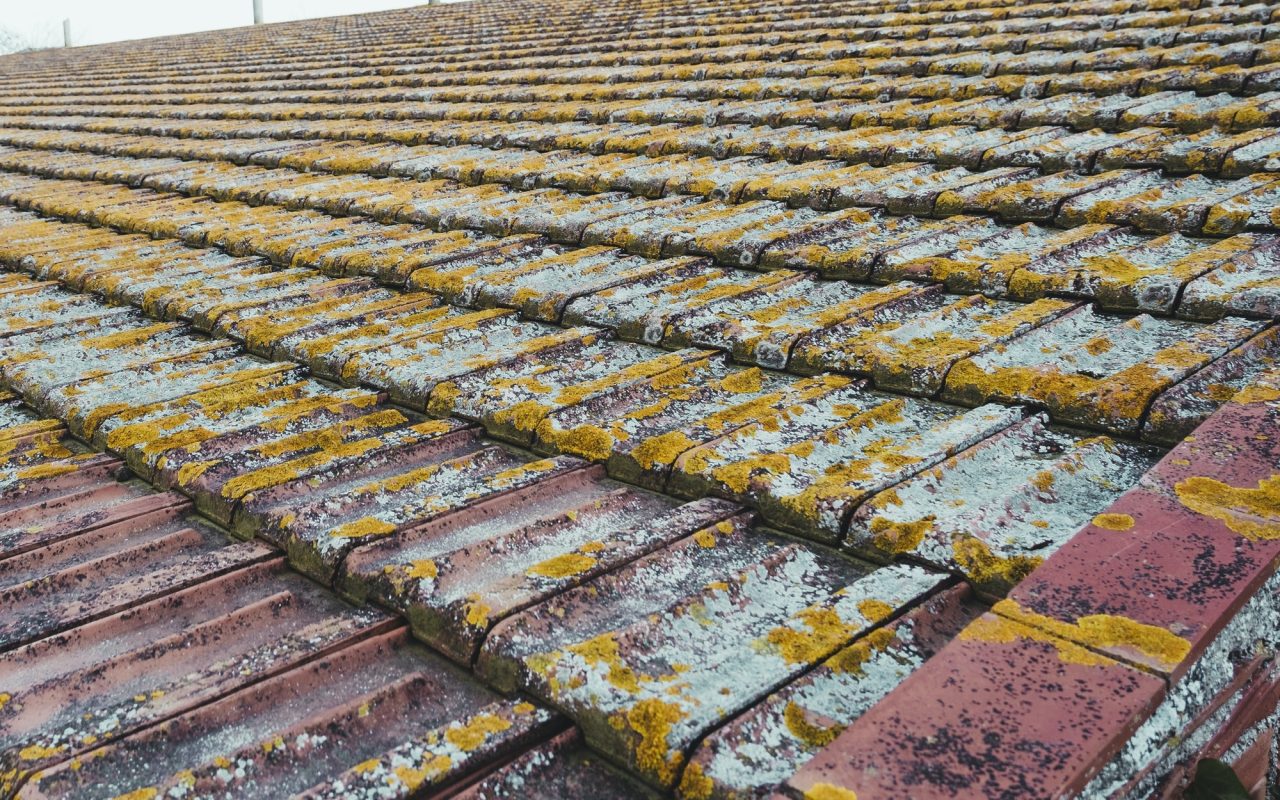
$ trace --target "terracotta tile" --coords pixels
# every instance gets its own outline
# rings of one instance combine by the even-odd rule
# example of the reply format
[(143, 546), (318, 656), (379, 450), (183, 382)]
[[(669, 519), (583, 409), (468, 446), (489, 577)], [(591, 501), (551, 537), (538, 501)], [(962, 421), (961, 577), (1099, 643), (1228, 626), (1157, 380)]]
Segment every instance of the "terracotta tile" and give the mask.
[(741, 510), (725, 501), (705, 500), (683, 505), (661, 495), (653, 495), (604, 479), (599, 468), (553, 477), (498, 498), (476, 504), (391, 538), (356, 549), (345, 561), (339, 586), (344, 593), (362, 600), (371, 599), (405, 614), (418, 637), (464, 664), (470, 664), (488, 631), (511, 615), (679, 539), (697, 534)]
[(1160, 679), (1097, 655), (1081, 647), (988, 613), (973, 622), (942, 650), (845, 731), (786, 782), (797, 793), (872, 796), (909, 796), (919, 798), (948, 798), (972, 794), (993, 797), (1057, 797), (1078, 792), (1163, 698), (1164, 685)]
[(1175, 445), (1192, 434), (1199, 425), (1237, 392), (1248, 388), (1265, 373), (1275, 369), (1280, 358), (1280, 330), (1273, 327), (1261, 332), (1159, 395), (1148, 410), (1142, 433), (1144, 439), (1162, 444)]
[[(360, 334), (339, 333), (334, 337), (343, 343), (327, 351), (323, 357), (329, 363), (328, 372), (340, 376), (344, 382), (365, 384), (387, 391), (394, 400), (424, 410), (434, 390), (441, 383), (484, 367), (499, 364), (552, 347), (598, 334), (596, 330), (584, 328), (565, 330), (540, 322), (520, 320), (514, 312), (494, 309), (461, 316), (442, 314), (438, 324), (418, 327), (402, 327), (403, 320), (389, 326), (377, 325), (362, 342)], [(353, 341), (357, 349), (347, 349)], [(329, 349), (326, 342), (320, 349)]]
[[(552, 715), (529, 704), (501, 700), (438, 658), (411, 644), (402, 628), (343, 647), (313, 662), (268, 679), (33, 776), (22, 793), (32, 797), (65, 796), (92, 791), (168, 793), (172, 789), (201, 792), (231, 792), (244, 797), (275, 797), (281, 792), (308, 792), (312, 796), (381, 797), (384, 787), (397, 797), (455, 779), (473, 768), (554, 730)], [(146, 752), (150, 773), (140, 776), (135, 767), (141, 754)]]
[(1179, 681), (1215, 641), (1254, 635), (1235, 628), (1250, 621), (1239, 614), (1251, 597), (1270, 602), (1263, 585), (1273, 577), (1280, 556), (1269, 532), (1276, 520), (1264, 507), (1251, 507), (1252, 493), (1264, 492), (1277, 464), (1273, 431), (1278, 407), (1274, 377), (1260, 377), (1160, 461), (1138, 484), (1093, 521), (1010, 594), (1008, 612), (1060, 631), (1103, 651)]
[(853, 317), (873, 313), (883, 305), (895, 303), (916, 288), (904, 284), (881, 288), (857, 285), (843, 281), (821, 281), (799, 275), (795, 280), (767, 284), (759, 289), (729, 296), (671, 317), (663, 343), (667, 347), (696, 346), (713, 348), (731, 353), (737, 360), (777, 369), (786, 367), (793, 344), (806, 334), (838, 324)]
[(516, 453), (478, 441), (475, 432), (465, 430), (340, 464), (321, 472), (251, 492), (243, 497), (235, 525), (237, 531), (262, 537), (286, 549), (294, 566), (328, 584), (342, 559), (355, 547), (458, 509), (482, 499), (492, 498), (583, 466), (583, 462), (567, 457), (530, 462)]
[(768, 292), (773, 287), (786, 287), (801, 279), (801, 275), (790, 271), (756, 274), (740, 270), (717, 268), (704, 261), (677, 260), (669, 268), (645, 276), (626, 285), (600, 291), (570, 303), (562, 320), (567, 324), (602, 326), (616, 331), (618, 338), (660, 344), (673, 321), (703, 312), (731, 298)]
[(340, 647), (344, 643), (391, 626), (389, 618), (373, 610), (352, 610), (312, 583), (285, 570), (281, 560), (246, 567), (18, 649), (0, 656), (0, 682), (12, 691), (0, 720), (0, 739), (8, 782), (21, 781), (32, 773), (156, 723)]
[(145, 601), (183, 589), (217, 575), (268, 557), (270, 549), (256, 545), (229, 545), (225, 534), (209, 527), (185, 513), (190, 509), (169, 499), (169, 504), (141, 514), (127, 504), (104, 508), (93, 503), (79, 515), (85, 520), (85, 511), (96, 511), (97, 516), (83, 532), (0, 561), (0, 592), (15, 615), (0, 626), (0, 648), (6, 650)]
[(1103, 437), (1086, 438), (1047, 427), (1045, 415), (1037, 414), (868, 499), (852, 516), (846, 541), (850, 548), (885, 559), (906, 555), (940, 569), (961, 572), (974, 585), (990, 593), (1003, 594), (1131, 486), (1156, 461), (1156, 451)]
[(1241, 254), (1223, 263), (1189, 283), (1186, 287), (1177, 309), (1179, 315), (1201, 319), (1216, 319), (1228, 314), (1241, 314), (1250, 316), (1275, 317), (1280, 306), (1280, 240), (1270, 235), (1245, 235), (1259, 243), (1257, 248)]
[(906, 295), (896, 302), (873, 308), (838, 324), (800, 339), (792, 351), (793, 370), (806, 373), (833, 370), (869, 376), (880, 387), (916, 395), (931, 396), (938, 394), (950, 369), (960, 360), (995, 348), (1074, 309), (1075, 303), (1047, 298), (1030, 304), (993, 300), (981, 295), (962, 297), (944, 294), (931, 287)]
[(775, 416), (789, 404), (830, 394), (851, 383), (848, 379), (832, 376), (809, 380), (799, 380), (756, 369), (735, 369), (721, 356), (713, 355), (642, 382), (634, 382), (549, 415), (536, 428), (536, 446), (546, 451), (568, 453), (606, 463), (611, 475), (631, 483), (655, 489), (664, 488), (673, 463), (683, 452), (760, 418)]
[(982, 605), (971, 600), (965, 587), (954, 587), (941, 592), (884, 627), (870, 631), (802, 677), (781, 688), (704, 739), (684, 769), (678, 792), (679, 797), (760, 797), (782, 783), (935, 654), (982, 611)]
[(1089, 308), (1079, 308), (1019, 337), (1001, 348), (958, 362), (947, 375), (943, 398), (970, 404), (993, 401), (1032, 402), (1046, 406), (1055, 421), (1123, 433), (1135, 433), (1148, 406), (1160, 392), (1235, 347), (1260, 329), (1260, 324), (1234, 317), (1209, 327), (1140, 315), (1127, 320), (1096, 313)]
[[(837, 539), (843, 532), (852, 509), (872, 494), (934, 465), (945, 458), (1016, 422), (1023, 415), (1020, 409), (989, 405), (967, 412), (927, 401), (879, 395), (852, 388), (780, 408), (680, 456), (674, 466), (668, 490), (683, 496), (720, 495), (758, 506), (769, 523), (822, 539)], [(897, 445), (891, 453), (882, 452), (876, 442), (894, 441)]]
[(451, 796), (467, 800), (503, 800), (518, 798), (533, 800), (554, 800), (565, 797), (606, 799), (620, 797), (653, 800), (659, 796), (655, 791), (611, 765), (607, 759), (585, 747), (576, 728), (560, 734), (496, 769), (472, 785)]
[(171, 486), (192, 497), (198, 509), (224, 524), (229, 525), (245, 495), (388, 453), (407, 453), (415, 446), (466, 428), (466, 424), (456, 420), (412, 421), (401, 411), (364, 402), (339, 401), (303, 414), (238, 430), (166, 453), (155, 477), (156, 484)]
[(477, 667), (499, 687), (519, 686), (567, 713), (582, 729), (588, 743), (605, 750), (656, 785), (669, 786), (678, 779), (688, 747), (724, 717), (757, 701), (774, 686), (831, 654), (863, 630), (938, 584), (940, 578), (911, 565), (872, 570), (807, 546), (783, 541), (747, 528), (748, 518), (740, 517), (664, 549), (498, 624), (483, 645)]
[(579, 336), (559, 345), (516, 356), (504, 362), (486, 366), (435, 387), (428, 410), (436, 416), (451, 414), (478, 421), (495, 437), (523, 445), (531, 442), (534, 431), (548, 414), (629, 385), (654, 380), (710, 355), (709, 351), (689, 349), (668, 353), (646, 345), (617, 341), (606, 335), (597, 335), (586, 329), (578, 329)]

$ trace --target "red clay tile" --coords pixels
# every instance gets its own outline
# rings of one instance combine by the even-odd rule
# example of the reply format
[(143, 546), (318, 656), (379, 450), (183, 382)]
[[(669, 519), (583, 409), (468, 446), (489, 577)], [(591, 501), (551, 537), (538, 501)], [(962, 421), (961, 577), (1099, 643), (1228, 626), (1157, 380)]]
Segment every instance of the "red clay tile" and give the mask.
[(259, 536), (288, 550), (292, 565), (328, 584), (343, 558), (355, 547), (449, 513), (479, 500), (492, 498), (586, 466), (581, 460), (565, 457), (531, 462), (514, 452), (479, 441), (475, 431), (463, 430), (337, 464), (319, 472), (245, 494), (234, 527), (243, 534)]
[(959, 571), (975, 586), (992, 594), (1004, 594), (1130, 486), (1155, 462), (1156, 452), (1102, 436), (1088, 438), (1049, 428), (1044, 414), (1038, 414), (994, 435), (927, 470), (873, 496), (854, 513), (846, 539), (847, 547), (883, 558), (910, 556), (941, 570)]
[(381, 612), (352, 610), (312, 583), (284, 569), (282, 559), (249, 566), (4, 654), (0, 659), (0, 685), (5, 687), (6, 704), (0, 711), (0, 773), (10, 785), (49, 766), (323, 654), (361, 636), (387, 628), (391, 621)]
[(1261, 374), (1280, 366), (1280, 329), (1273, 327), (1259, 333), (1159, 395), (1148, 410), (1141, 435), (1146, 440), (1174, 446), (1190, 435), (1230, 397), (1260, 379)]
[(952, 798), (970, 796), (994, 798), (1053, 798), (1075, 795), (1123, 743), (1163, 697), (1164, 685), (1158, 678), (1109, 660), (1081, 647), (988, 613), (972, 623), (953, 641), (847, 729), (788, 780), (787, 786), (798, 794), (870, 797)]
[(129, 518), (129, 506), (110, 508), (93, 519), (89, 530), (46, 546), (0, 561), (0, 596), (14, 614), (0, 624), (0, 649), (8, 649), (87, 621), (178, 590), (268, 556), (270, 551), (261, 545), (230, 545), (225, 534), (186, 514), (188, 507), (174, 504)]
[[(1263, 624), (1255, 615), (1275, 614), (1264, 586), (1274, 582), (1280, 559), (1280, 547), (1274, 534), (1280, 521), (1264, 502), (1280, 461), (1277, 437), (1273, 434), (1280, 422), (1280, 391), (1273, 373), (1260, 378), (1223, 407), (1166, 456), (1136, 486), (1096, 518), (1012, 592), (1006, 612), (1043, 625), (1118, 658), (1125, 659), (1179, 682), (1220, 637), (1225, 641), (1253, 637), (1249, 627)], [(1240, 612), (1253, 597), (1261, 604), (1252, 620)]]
[(489, 773), (473, 784), (447, 796), (461, 800), (559, 800), (565, 798), (632, 798), (636, 800), (655, 800), (660, 796), (650, 788), (610, 764), (608, 759), (585, 747), (580, 732), (575, 728), (559, 734)]
[(417, 636), (463, 664), (470, 664), (488, 631), (511, 615), (673, 542), (708, 528), (741, 510), (726, 501), (707, 500), (681, 505), (666, 497), (638, 491), (604, 479), (600, 467), (553, 477), (495, 499), (476, 504), (385, 540), (356, 549), (345, 561), (338, 586), (346, 594), (362, 600), (373, 599), (406, 615)]
[[(411, 643), (403, 628), (342, 647), (313, 661), (62, 763), (31, 777), (18, 795), (25, 798), (95, 796), (105, 790), (113, 794), (188, 792), (233, 794), (238, 797), (270, 797), (303, 792), (313, 797), (405, 797), (426, 787), (448, 782), (554, 730), (554, 716), (527, 703), (501, 700), (454, 667)], [(147, 762), (146, 772), (138, 773), (139, 758)]]
[(655, 785), (670, 786), (678, 779), (689, 746), (727, 715), (755, 703), (777, 684), (794, 677), (851, 641), (854, 637), (939, 584), (940, 578), (913, 566), (894, 566), (868, 572), (865, 567), (810, 547), (778, 540), (746, 527), (748, 518), (737, 516), (497, 624), (481, 649), (478, 671), (500, 688), (520, 687), (564, 711), (582, 728), (589, 743), (615, 756)]
[[(841, 535), (854, 508), (871, 495), (927, 468), (1020, 420), (1022, 409), (989, 404), (970, 411), (921, 400), (872, 393), (851, 387), (779, 409), (684, 453), (676, 460), (667, 489), (681, 496), (719, 495), (756, 505), (771, 524), (833, 540)], [(881, 452), (879, 443), (893, 441), (896, 446), (891, 452)]]
[(983, 605), (972, 600), (967, 588), (960, 586), (945, 590), (884, 627), (870, 631), (802, 677), (786, 685), (708, 736), (698, 747), (682, 775), (678, 795), (684, 799), (761, 797), (784, 781), (948, 643), (956, 634), (983, 611)]

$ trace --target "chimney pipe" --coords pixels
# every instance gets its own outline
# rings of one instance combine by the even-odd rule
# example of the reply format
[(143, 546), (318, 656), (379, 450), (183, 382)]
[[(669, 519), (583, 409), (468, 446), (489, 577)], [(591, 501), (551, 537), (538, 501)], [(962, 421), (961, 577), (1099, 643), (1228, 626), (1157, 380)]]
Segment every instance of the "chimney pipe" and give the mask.
[(258, 25), (263, 24), (263, 4), (262, 0), (253, 0), (253, 17), (254, 25)]
[(72, 46), (71, 26), (71, 22), (69, 18), (64, 18), (62, 25), (63, 29), (64, 47), (69, 48)]

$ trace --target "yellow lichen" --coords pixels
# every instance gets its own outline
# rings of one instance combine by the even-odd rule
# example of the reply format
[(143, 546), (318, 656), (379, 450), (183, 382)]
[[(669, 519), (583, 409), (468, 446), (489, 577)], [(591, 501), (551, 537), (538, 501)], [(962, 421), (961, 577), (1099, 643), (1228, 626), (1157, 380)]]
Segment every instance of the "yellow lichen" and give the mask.
[(383, 536), (392, 533), (396, 530), (396, 525), (374, 517), (366, 517), (334, 527), (328, 532), (331, 538), (339, 539), (360, 538), (370, 536)]
[(843, 731), (844, 726), (838, 724), (826, 727), (810, 722), (805, 709), (793, 701), (787, 703), (783, 713), (783, 720), (789, 732), (799, 740), (814, 748), (824, 747), (832, 742)]
[(19, 480), (35, 480), (54, 477), (74, 472), (78, 469), (76, 464), (58, 464), (42, 464), (24, 468), (17, 471), (16, 476)]
[(745, 494), (751, 486), (753, 480), (762, 474), (774, 476), (785, 474), (791, 470), (791, 458), (786, 453), (767, 453), (737, 462), (716, 468), (711, 472), (712, 476), (734, 494)]
[(962, 534), (953, 541), (953, 553), (957, 564), (976, 583), (989, 585), (1012, 586), (1018, 583), (1043, 561), (1043, 557), (1018, 555), (1009, 557), (996, 556), (982, 539)]
[(1237, 392), (1231, 399), (1233, 402), (1242, 404), (1275, 402), (1280, 400), (1280, 386), (1273, 386), (1262, 383), (1254, 383)]
[(1222, 522), (1231, 530), (1251, 540), (1264, 541), (1280, 539), (1280, 473), (1258, 481), (1257, 488), (1236, 487), (1209, 477), (1191, 477), (1177, 483), (1175, 489), (1179, 501), (1189, 509)]
[(602, 665), (608, 668), (605, 678), (611, 685), (630, 693), (639, 691), (641, 677), (622, 661), (616, 639), (616, 633), (607, 632), (569, 647), (569, 651), (583, 658), (589, 666), (594, 667)]
[(768, 643), (774, 647), (788, 664), (810, 664), (821, 658), (852, 636), (855, 627), (843, 621), (834, 609), (810, 607), (799, 612), (796, 616), (809, 630), (804, 631), (788, 626), (779, 626), (770, 631), (767, 637)]
[(1013, 601), (1005, 599), (997, 603), (992, 609), (1000, 615), (1028, 626), (1047, 631), (1057, 637), (1073, 640), (1094, 648), (1121, 648), (1135, 651), (1168, 667), (1175, 666), (1186, 658), (1191, 648), (1191, 642), (1164, 628), (1136, 621), (1122, 616), (1102, 614), (1081, 617), (1074, 623), (1068, 623), (1025, 610)]
[(512, 723), (502, 718), (492, 714), (479, 714), (464, 725), (449, 728), (445, 734), (445, 738), (448, 742), (464, 752), (472, 752), (481, 746), (490, 734), (501, 732), (510, 728)]
[(816, 784), (804, 793), (804, 800), (858, 800), (856, 793), (851, 790), (824, 782)]
[(595, 425), (582, 425), (566, 430), (561, 430), (552, 425), (550, 420), (544, 420), (537, 428), (538, 438), (546, 445), (555, 451), (563, 454), (574, 455), (594, 461), (601, 462), (608, 460), (613, 451), (614, 437), (607, 430)]
[(48, 747), (40, 745), (30, 745), (19, 750), (19, 758), (23, 760), (30, 761), (40, 760), (53, 757), (59, 754), (65, 747), (61, 746)]
[(535, 430), (543, 419), (553, 409), (534, 400), (525, 400), (498, 411), (492, 415), (494, 422), (504, 425), (508, 424), (518, 431), (529, 432)]
[(639, 464), (642, 469), (648, 470), (658, 466), (666, 466), (672, 464), (679, 456), (698, 444), (679, 431), (672, 431), (645, 440), (638, 444), (631, 452), (632, 458)]
[(529, 568), (525, 573), (531, 576), (537, 576), (556, 579), (563, 579), (583, 573), (596, 565), (597, 559), (577, 553), (566, 553), (543, 561)]
[(1003, 616), (990, 615), (978, 618), (959, 633), (958, 638), (963, 641), (978, 641), (991, 643), (1010, 644), (1021, 640), (1038, 641), (1053, 646), (1062, 662), (1070, 664), (1086, 666), (1100, 666), (1113, 663), (1072, 641), (1051, 635), (1033, 627), (1012, 621)]
[(1100, 513), (1093, 518), (1092, 523), (1095, 527), (1113, 531), (1124, 531), (1133, 528), (1135, 521), (1131, 515), (1120, 513), (1108, 513)]
[(487, 627), (488, 621), (488, 616), (493, 607), (480, 601), (478, 597), (472, 596), (466, 604), (465, 620), (467, 624), (473, 627), (480, 628)]
[(715, 785), (712, 779), (705, 774), (700, 763), (694, 762), (688, 765), (683, 774), (679, 786), (679, 796), (688, 800), (709, 800), (713, 793)]
[(874, 651), (884, 651), (896, 638), (896, 633), (890, 628), (882, 627), (872, 631), (851, 645), (845, 648), (828, 660), (826, 664), (829, 668), (836, 672), (857, 674), (861, 672), (863, 666), (872, 656)]
[(750, 368), (732, 374), (720, 381), (719, 386), (729, 392), (739, 394), (757, 392), (763, 388), (764, 372), (757, 368)]
[(157, 789), (153, 787), (144, 787), (132, 791), (117, 795), (111, 800), (152, 800), (160, 794)]
[(879, 600), (869, 598), (858, 603), (858, 610), (865, 618), (874, 623), (879, 622), (891, 616), (895, 609), (889, 604)]
[(435, 579), (438, 575), (438, 567), (434, 560), (428, 559), (412, 561), (404, 571), (405, 576), (410, 579)]
[(692, 537), (696, 544), (703, 548), (714, 548), (717, 543), (715, 535), (710, 529), (702, 529), (695, 533)]
[(882, 551), (897, 554), (912, 552), (920, 545), (926, 534), (932, 527), (934, 518), (931, 514), (923, 518), (909, 522), (894, 521), (883, 516), (877, 516), (872, 519), (870, 525), (875, 547)]
[(657, 776), (661, 784), (666, 785), (673, 781), (675, 772), (683, 761), (680, 751), (671, 752), (667, 740), (672, 728), (686, 716), (677, 705), (654, 698), (649, 698), (641, 701), (627, 711), (626, 717), (629, 727), (641, 737), (635, 748), (636, 765), (641, 770)]
[(452, 760), (449, 756), (441, 754), (433, 757), (426, 761), (419, 770), (408, 766), (398, 766), (394, 768), (394, 774), (409, 791), (415, 791), (429, 781), (433, 780), (447, 773), (452, 765)]
[(176, 477), (178, 485), (188, 487), (209, 469), (218, 462), (213, 461), (195, 461), (184, 464), (178, 469)]

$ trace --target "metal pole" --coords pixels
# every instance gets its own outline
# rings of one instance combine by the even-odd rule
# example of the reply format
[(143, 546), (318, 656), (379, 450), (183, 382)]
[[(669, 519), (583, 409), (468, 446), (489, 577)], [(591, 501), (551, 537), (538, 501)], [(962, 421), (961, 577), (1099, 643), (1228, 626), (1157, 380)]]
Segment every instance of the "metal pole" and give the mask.
[(263, 24), (263, 5), (262, 0), (253, 0), (253, 16), (254, 24), (257, 25)]
[(71, 27), (71, 22), (69, 18), (65, 18), (62, 23), (64, 40), (64, 47), (68, 48), (72, 46)]

